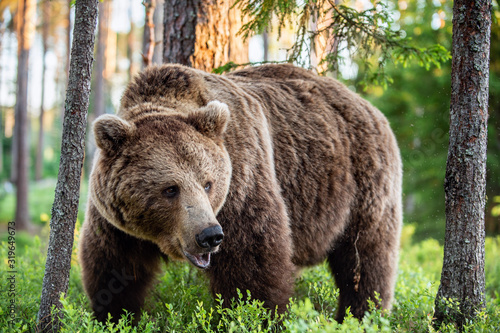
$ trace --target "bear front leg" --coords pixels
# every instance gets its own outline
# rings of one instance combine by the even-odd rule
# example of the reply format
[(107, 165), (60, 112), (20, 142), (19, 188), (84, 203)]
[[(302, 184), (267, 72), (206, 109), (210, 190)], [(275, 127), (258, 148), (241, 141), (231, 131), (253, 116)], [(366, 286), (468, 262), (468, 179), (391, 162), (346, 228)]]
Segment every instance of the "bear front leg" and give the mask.
[(264, 306), (273, 311), (278, 307), (278, 312), (281, 313), (285, 311), (293, 291), (295, 267), (292, 261), (292, 238), (287, 216), (282, 199), (278, 194), (272, 196), (268, 191), (265, 196), (249, 198), (245, 202), (243, 210), (237, 212), (234, 205), (226, 205), (218, 215), (218, 219), (223, 229), (225, 236), (219, 253), (213, 255), (212, 264), (208, 270), (213, 294), (221, 294), (225, 306), (230, 306), (232, 298), (237, 299), (237, 288), (246, 297), (246, 290), (250, 290), (252, 298), (264, 301)]
[(87, 212), (87, 218), (82, 230), (79, 253), (80, 261), (82, 268), (82, 279), (84, 287), (91, 300), (92, 308), (97, 319), (102, 322), (107, 321), (108, 313), (112, 315), (114, 323), (119, 320), (125, 309), (130, 312), (135, 314), (135, 322), (140, 318), (140, 311), (147, 293), (160, 266), (160, 252), (157, 246), (150, 242), (141, 240), (126, 234), (109, 223), (98, 213), (96, 208), (89, 201), (89, 208)]

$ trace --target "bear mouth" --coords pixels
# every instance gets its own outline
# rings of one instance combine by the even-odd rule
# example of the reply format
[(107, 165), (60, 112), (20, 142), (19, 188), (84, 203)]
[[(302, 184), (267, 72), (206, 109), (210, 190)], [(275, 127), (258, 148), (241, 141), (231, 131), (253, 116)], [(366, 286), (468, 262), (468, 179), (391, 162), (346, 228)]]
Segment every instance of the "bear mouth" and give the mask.
[(204, 269), (208, 268), (210, 264), (211, 254), (209, 253), (191, 254), (187, 252), (183, 252), (188, 260), (194, 265), (199, 268)]

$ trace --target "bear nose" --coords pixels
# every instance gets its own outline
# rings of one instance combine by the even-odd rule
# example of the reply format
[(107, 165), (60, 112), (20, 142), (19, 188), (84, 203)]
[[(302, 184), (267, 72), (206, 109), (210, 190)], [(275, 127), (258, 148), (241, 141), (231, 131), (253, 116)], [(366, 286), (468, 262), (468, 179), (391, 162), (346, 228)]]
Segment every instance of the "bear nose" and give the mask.
[(196, 241), (198, 245), (202, 248), (209, 248), (218, 246), (222, 241), (224, 237), (224, 235), (220, 226), (213, 226), (205, 229), (200, 233), (196, 235)]

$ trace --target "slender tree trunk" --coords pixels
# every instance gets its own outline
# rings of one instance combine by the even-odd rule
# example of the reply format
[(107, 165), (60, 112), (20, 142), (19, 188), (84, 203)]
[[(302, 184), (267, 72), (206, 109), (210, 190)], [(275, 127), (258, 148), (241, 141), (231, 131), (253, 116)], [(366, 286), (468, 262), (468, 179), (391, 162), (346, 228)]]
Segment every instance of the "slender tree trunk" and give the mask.
[(127, 56), (129, 60), (129, 69), (128, 73), (129, 79), (130, 80), (135, 72), (135, 67), (133, 58), (134, 48), (134, 36), (135, 26), (132, 19), (132, 1), (134, 1), (135, 0), (131, 0), (131, 1), (129, 5), (129, 14), (130, 28), (129, 32), (127, 36)]
[[(96, 52), (95, 67), (93, 78), (94, 78), (93, 93), (93, 111), (90, 115), (90, 123), (97, 118), (105, 113), (107, 84), (106, 79), (107, 46), (109, 35), (110, 12), (111, 8), (111, 0), (104, 0), (99, 2), (98, 26)], [(93, 136), (88, 137), (87, 147), (86, 172), (88, 173), (91, 169), (93, 158), (96, 148)]]
[(11, 147), (11, 156), (10, 171), (10, 175), (9, 179), (12, 184), (16, 184), (17, 182), (18, 169), (17, 162), (17, 153), (18, 149), (17, 130), (18, 124), (19, 122), (17, 113), (15, 110), (15, 120), (13, 128), (13, 133)]
[(39, 329), (45, 332), (58, 330), (60, 326), (60, 315), (52, 316), (50, 309), (54, 305), (58, 310), (61, 306), (59, 299), (61, 293), (65, 294), (68, 289), (69, 274), (71, 265), (71, 257), (74, 238), (74, 231), (78, 210), (80, 183), (85, 147), (85, 138), (90, 91), (95, 34), (98, 12), (98, 0), (77, 0), (76, 4), (75, 15), (74, 41), (72, 46), (70, 72), (65, 105), (65, 114), (63, 128), (60, 165), (50, 225), (50, 236), (39, 313), (38, 312)]
[(17, 150), (15, 153), (17, 158), (16, 163), (17, 174), (16, 185), (16, 211), (15, 215), (16, 227), (19, 230), (28, 230), (32, 228), (29, 215), (28, 196), (29, 147), (28, 136), (28, 97), (27, 93), (28, 83), (29, 59), (29, 53), (33, 38), (34, 32), (34, 25), (33, 20), (37, 3), (33, 0), (23, 0), (19, 2), (18, 15), (18, 70), (17, 77), (16, 128)]
[[(3, 109), (3, 105), (0, 104), (0, 178), (4, 178), (2, 177), (3, 167), (3, 145), (4, 127), (4, 123), (3, 116), (4, 114)], [(0, 73), (1, 75), (1, 70)], [(1, 85), (1, 81), (0, 83)]]
[(265, 31), (262, 33), (263, 45), (264, 52), (263, 59), (265, 61), (269, 61), (269, 35), (267, 31)]
[[(1, 177), (3, 170), (3, 132), (4, 134), (3, 117), (4, 114), (3, 109), (3, 105), (1, 101), (0, 104), (0, 177)], [(2, 42), (4, 37), (5, 30), (5, 26), (4, 22), (0, 22), (0, 59), (2, 58), (3, 44)], [(0, 62), (0, 88), (1, 90), (2, 82), (2, 71), (3, 67), (1, 61)]]
[(156, 0), (144, 0), (143, 3), (145, 7), (145, 20), (143, 38), (143, 68), (147, 67), (153, 63), (153, 58), (155, 46), (155, 26), (153, 18), (155, 12), (156, 4)]
[[(13, 132), (11, 144), (11, 152), (10, 171), (9, 180), (14, 186), (17, 182), (18, 169), (17, 158), (18, 144), (17, 133), (17, 129), (19, 122), (17, 108), (15, 108), (14, 116), (15, 120), (13, 128)], [(17, 24), (16, 25), (16, 33), (19, 37), (19, 24), (20, 20), (16, 19)], [(22, 12), (18, 9), (17, 16), (21, 15)], [(18, 48), (20, 45), (18, 43)], [(19, 54), (19, 47), (18, 52)]]
[(40, 181), (43, 176), (43, 159), (44, 137), (44, 116), (45, 110), (44, 106), (45, 96), (45, 85), (46, 63), (45, 59), (48, 47), (47, 42), (49, 30), (50, 10), (50, 3), (47, 1), (43, 1), (42, 4), (42, 74), (41, 97), (40, 109), (39, 122), (39, 129), (37, 147), (36, 153), (35, 170), (35, 180)]
[(98, 37), (94, 77), (95, 78), (94, 93), (94, 112), (93, 117), (94, 119), (105, 113), (105, 96), (106, 86), (105, 77), (106, 51), (109, 31), (110, 11), (111, 0), (106, 0), (99, 3)]
[(156, 0), (156, 8), (154, 12), (153, 19), (154, 25), (155, 41), (155, 45), (153, 57), (153, 64), (161, 64), (163, 61), (163, 49), (162, 45), (163, 27), (163, 19), (164, 13), (163, 9), (164, 5), (164, 0)]
[(189, 0), (185, 1), (175, 0), (165, 0), (164, 9), (163, 63), (178, 63), (210, 72), (213, 69), (228, 63), (229, 29), (229, 22), (228, 18), (229, 2), (220, 0)]
[[(468, 1), (464, 0), (454, 0), (453, 16), (452, 84), (450, 114), (450, 139), (445, 182), (446, 220), (446, 228), (444, 250), (444, 259), (440, 285), (435, 302), (436, 308), (435, 317), (437, 326), (444, 322), (455, 322), (461, 330), (466, 319), (474, 318), (478, 310), (483, 309), (485, 298), (484, 253), (484, 224), (486, 177), (486, 159), (488, 104), (489, 54), (490, 50), (491, 0)], [(443, 299), (452, 299), (460, 303), (453, 307)]]
[(65, 35), (66, 39), (65, 43), (66, 49), (65, 69), (64, 84), (63, 86), (64, 88), (60, 90), (61, 96), (61, 106), (62, 104), (61, 113), (61, 117), (62, 123), (64, 120), (64, 111), (65, 106), (62, 102), (65, 98), (65, 93), (68, 85), (69, 77), (70, 60), (71, 52), (71, 40), (72, 26), (71, 13), (72, 9), (71, 8), (71, 4), (72, 0), (67, 0), (67, 19), (66, 17), (67, 22), (66, 33)]

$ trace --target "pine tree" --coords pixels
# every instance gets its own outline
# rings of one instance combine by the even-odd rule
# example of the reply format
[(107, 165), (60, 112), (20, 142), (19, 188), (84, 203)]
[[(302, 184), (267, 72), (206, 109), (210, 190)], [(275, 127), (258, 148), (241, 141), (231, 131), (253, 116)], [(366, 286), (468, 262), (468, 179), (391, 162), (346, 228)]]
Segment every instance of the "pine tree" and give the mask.
[(437, 327), (443, 322), (455, 322), (461, 329), (467, 320), (475, 317), (478, 311), (485, 307), (485, 294), (484, 250), (485, 234), (484, 224), (486, 181), (486, 161), (490, 46), (491, 12), (491, 0), (470, 1), (464, 0), (455, 0), (453, 10), (452, 82), (450, 113), (450, 138), (445, 180), (446, 226), (444, 249), (444, 259), (440, 286), (435, 300), (436, 308), (435, 315)]
[(68, 289), (72, 250), (74, 238), (74, 231), (78, 210), (80, 183), (85, 147), (85, 136), (87, 121), (87, 111), (89, 103), (91, 77), (96, 26), (98, 13), (98, 0), (78, 0), (76, 3), (74, 36), (71, 53), (71, 60), (68, 87), (66, 97), (60, 163), (50, 226), (50, 234), (47, 258), (43, 283), (40, 308), (38, 313), (39, 329), (44, 332), (58, 331), (60, 326), (59, 316), (50, 314), (53, 304), (58, 310), (61, 306), (59, 299), (62, 293), (66, 293)]

